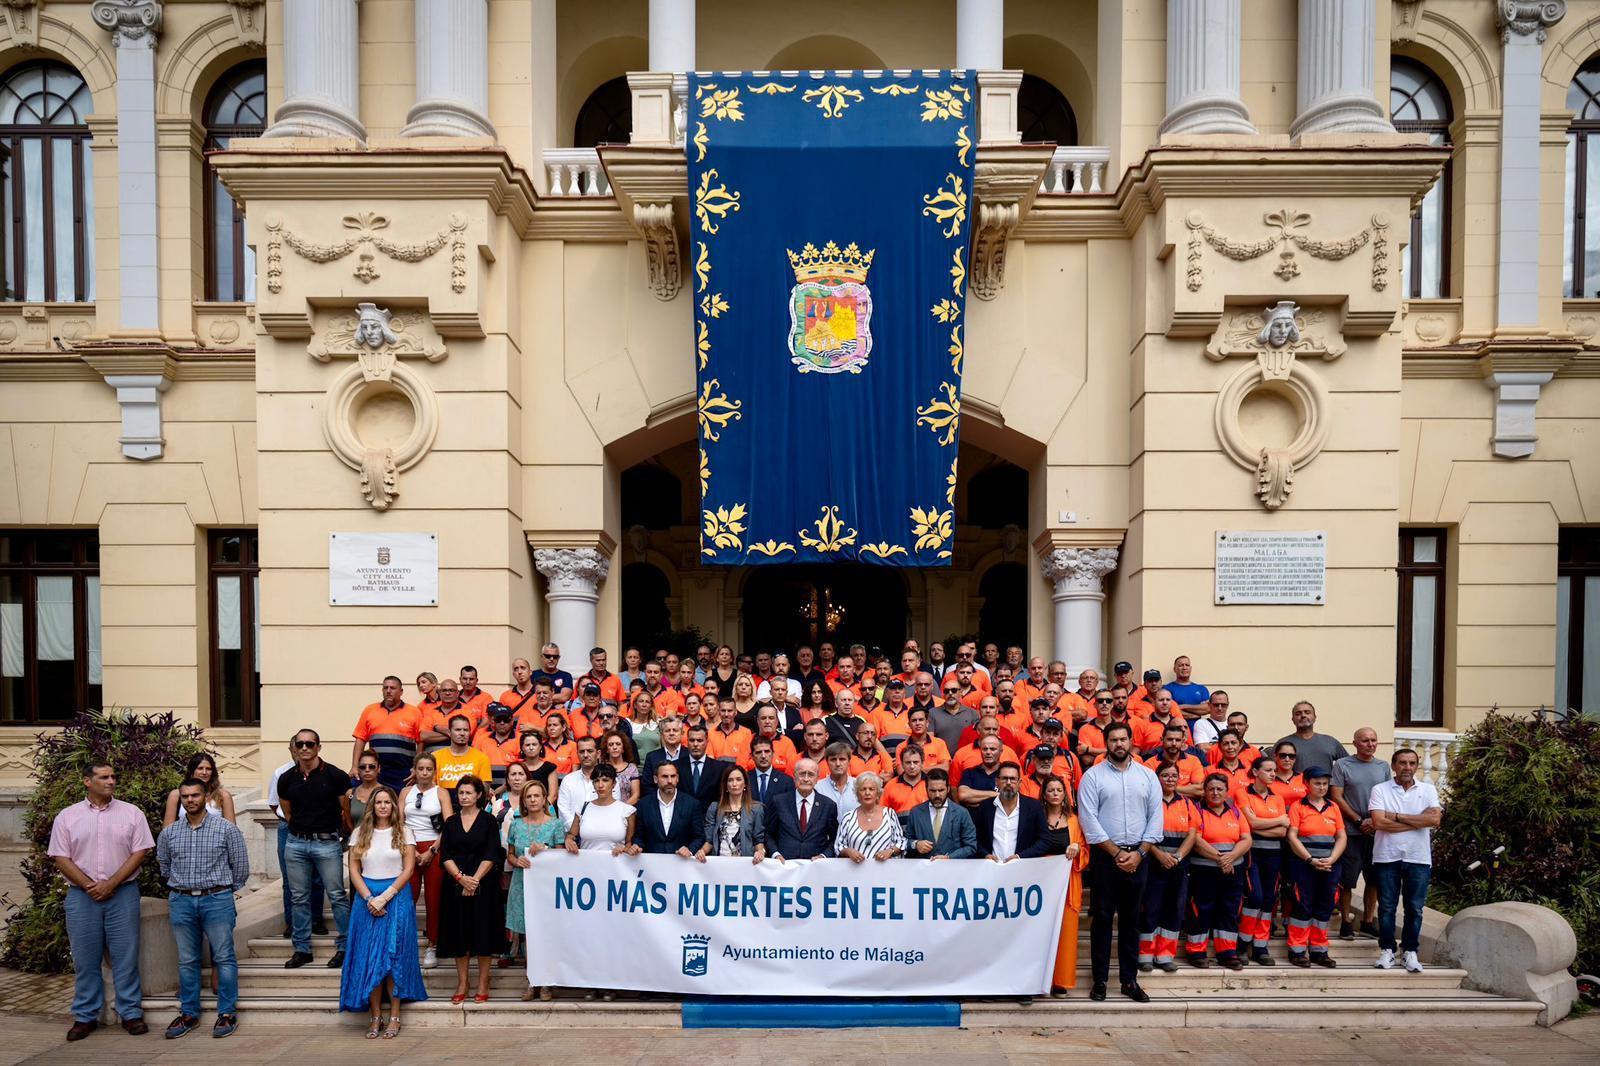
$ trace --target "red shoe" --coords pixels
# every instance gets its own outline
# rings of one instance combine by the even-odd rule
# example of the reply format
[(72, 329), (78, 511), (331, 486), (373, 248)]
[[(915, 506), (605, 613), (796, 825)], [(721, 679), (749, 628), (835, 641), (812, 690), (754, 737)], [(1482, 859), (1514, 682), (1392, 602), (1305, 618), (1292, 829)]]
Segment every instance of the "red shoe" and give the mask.
[(488, 994), (477, 994), (473, 996), (475, 1003), (487, 1003), (490, 998)]
[(466, 993), (453, 994), (451, 998), (451, 1003), (458, 1005), (464, 1003), (467, 997)]

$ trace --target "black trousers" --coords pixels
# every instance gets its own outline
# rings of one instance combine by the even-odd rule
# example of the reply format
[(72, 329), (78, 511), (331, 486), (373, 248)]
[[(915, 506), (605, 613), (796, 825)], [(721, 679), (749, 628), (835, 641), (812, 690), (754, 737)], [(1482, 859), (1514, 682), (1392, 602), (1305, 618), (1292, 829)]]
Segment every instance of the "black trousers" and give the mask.
[(1109, 980), (1113, 916), (1117, 921), (1119, 981), (1124, 984), (1136, 982), (1137, 976), (1140, 916), (1149, 871), (1146, 857), (1131, 875), (1119, 869), (1113, 856), (1094, 845), (1091, 855), (1090, 872), (1091, 908), (1091, 954), (1093, 981), (1106, 984)]

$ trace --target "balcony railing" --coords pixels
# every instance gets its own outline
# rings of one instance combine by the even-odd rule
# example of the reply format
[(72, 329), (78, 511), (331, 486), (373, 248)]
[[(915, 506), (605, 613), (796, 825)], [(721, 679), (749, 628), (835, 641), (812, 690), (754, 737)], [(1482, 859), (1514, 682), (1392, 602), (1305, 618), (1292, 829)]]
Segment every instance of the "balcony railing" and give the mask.
[(1409, 730), (1397, 728), (1394, 735), (1394, 749), (1411, 748), (1418, 752), (1420, 764), (1418, 774), (1419, 778), (1432, 784), (1443, 793), (1447, 785), (1449, 763), (1459, 739), (1458, 734), (1431, 730)]
[(549, 175), (549, 196), (556, 197), (608, 196), (611, 192), (595, 148), (546, 149), (543, 160)]
[(1105, 191), (1103, 185), (1109, 161), (1109, 148), (1104, 146), (1057, 147), (1039, 190), (1045, 194), (1099, 194)]

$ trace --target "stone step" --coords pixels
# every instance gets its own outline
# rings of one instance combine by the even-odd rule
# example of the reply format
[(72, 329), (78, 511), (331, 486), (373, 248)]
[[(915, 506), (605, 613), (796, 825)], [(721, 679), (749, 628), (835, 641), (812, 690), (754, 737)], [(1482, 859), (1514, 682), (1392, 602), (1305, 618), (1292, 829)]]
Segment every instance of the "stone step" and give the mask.
[[(1229, 990), (1194, 997), (1151, 986), (1152, 1003), (1143, 1006), (1114, 996), (1104, 1003), (1093, 1003), (1082, 986), (1064, 1000), (970, 1000), (962, 1002), (963, 1027), (1100, 1028), (1181, 1027), (1285, 1029), (1326, 1028), (1493, 1028), (1532, 1024), (1542, 1005), (1468, 991), (1413, 989), (1402, 998), (1360, 993), (1332, 996), (1301, 991)], [(484, 1004), (453, 1005), (444, 999), (406, 1006), (404, 1017), (406, 1026), (570, 1028), (587, 1027), (680, 1028), (682, 1015), (677, 1001), (590, 1001), (522, 1002), (509, 998)], [(365, 1027), (365, 1013), (338, 1013), (334, 997), (251, 997), (240, 1002), (240, 1015), (245, 1025), (339, 1025), (354, 1031)], [(159, 1025), (177, 1008), (174, 998), (153, 996), (144, 1000), (144, 1008)], [(214, 996), (202, 995), (202, 1010), (209, 1015), (215, 1008)]]
[[(1237, 973), (1217, 968), (1201, 970), (1186, 967), (1174, 974), (1156, 972), (1140, 977), (1153, 994), (1156, 989), (1197, 993), (1231, 989), (1271, 989), (1322, 990), (1341, 995), (1382, 992), (1404, 994), (1421, 989), (1459, 989), (1466, 973), (1459, 969), (1430, 968), (1421, 974), (1407, 974), (1403, 970), (1379, 971), (1366, 967), (1318, 968), (1304, 969), (1281, 965), (1272, 968), (1250, 967)], [(316, 962), (296, 970), (287, 970), (274, 961), (246, 960), (239, 965), (241, 994), (260, 997), (337, 995), (340, 973)], [(447, 997), (457, 987), (454, 964), (447, 960), (435, 969), (422, 971), (430, 995)], [(519, 994), (527, 985), (523, 969), (495, 969), (491, 973), (491, 986), (495, 994)], [(1087, 989), (1092, 979), (1086, 959), (1080, 961), (1078, 984)], [(476, 965), (470, 971), (475, 987)]]

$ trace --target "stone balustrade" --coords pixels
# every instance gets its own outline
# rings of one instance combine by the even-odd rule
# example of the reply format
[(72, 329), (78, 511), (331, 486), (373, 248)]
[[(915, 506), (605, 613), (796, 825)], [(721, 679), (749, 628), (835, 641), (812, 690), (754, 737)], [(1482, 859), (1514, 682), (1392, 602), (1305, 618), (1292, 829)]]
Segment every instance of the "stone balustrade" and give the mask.
[(1056, 148), (1039, 191), (1044, 194), (1099, 194), (1104, 192), (1103, 184), (1110, 157), (1110, 149), (1104, 146), (1072, 146)]
[(1434, 730), (1409, 730), (1397, 728), (1394, 735), (1394, 749), (1410, 747), (1418, 752), (1420, 762), (1419, 777), (1443, 792), (1447, 786), (1449, 763), (1459, 739), (1459, 734)]
[(562, 148), (546, 150), (543, 156), (549, 179), (549, 196), (556, 197), (610, 196), (611, 190), (595, 148)]

